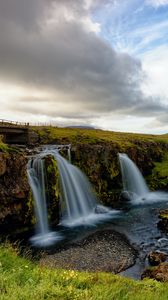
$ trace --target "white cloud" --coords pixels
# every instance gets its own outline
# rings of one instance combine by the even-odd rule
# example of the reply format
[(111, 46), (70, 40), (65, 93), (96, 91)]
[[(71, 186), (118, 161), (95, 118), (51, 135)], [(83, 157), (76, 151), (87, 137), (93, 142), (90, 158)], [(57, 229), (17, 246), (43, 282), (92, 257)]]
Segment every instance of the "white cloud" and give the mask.
[(152, 7), (158, 8), (160, 6), (164, 6), (168, 5), (168, 0), (146, 0), (146, 3), (149, 5), (154, 6)]
[[(24, 20), (25, 8), (22, 0), (13, 0), (14, 6), (11, 12), (10, 0), (0, 3), (0, 30), (1, 34), (0, 45), (0, 80), (1, 84), (0, 98), (2, 117), (6, 115), (34, 121), (38, 119), (44, 122), (56, 122), (67, 125), (78, 124), (93, 124), (105, 128), (131, 131), (131, 126), (136, 123), (135, 130), (140, 131), (150, 121), (146, 119), (153, 114), (153, 120), (158, 117), (158, 111), (163, 117), (159, 120), (165, 123), (166, 116), (163, 112), (165, 106), (151, 98), (143, 95), (141, 88), (143, 73), (140, 60), (135, 58), (131, 55), (117, 51), (102, 37), (101, 24), (91, 16), (92, 11), (96, 11), (98, 5), (104, 3), (109, 5), (114, 4), (115, 11), (120, 9), (115, 0), (102, 1), (98, 0), (86, 1), (64, 0), (60, 1), (30, 0), (26, 4), (30, 16)], [(148, 39), (153, 41), (152, 30)], [(144, 29), (138, 34), (143, 36)], [(118, 115), (118, 121), (113, 117)], [(5, 12), (4, 18), (1, 7)]]
[(160, 46), (148, 52), (143, 56), (143, 67), (147, 75), (147, 80), (145, 81), (144, 90), (147, 95), (152, 95), (160, 98), (162, 102), (163, 103), (168, 104), (168, 86), (167, 82), (168, 74), (168, 55), (167, 57), (168, 50), (168, 46)]

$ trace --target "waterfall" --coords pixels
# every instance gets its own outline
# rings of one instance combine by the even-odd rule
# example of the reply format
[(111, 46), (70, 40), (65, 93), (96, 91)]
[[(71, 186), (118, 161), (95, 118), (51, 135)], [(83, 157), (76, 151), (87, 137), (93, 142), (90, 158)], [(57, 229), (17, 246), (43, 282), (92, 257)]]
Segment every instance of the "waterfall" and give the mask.
[(49, 227), (48, 221), (47, 206), (46, 201), (45, 180), (45, 170), (43, 157), (39, 154), (33, 159), (32, 157), (29, 161), (27, 170), (29, 183), (33, 194), (33, 196), (35, 203), (35, 213), (37, 221), (36, 226), (36, 235), (30, 240), (37, 246), (48, 246), (52, 244), (56, 241), (62, 239), (61, 235), (51, 231)]
[[(46, 197), (46, 178), (44, 161), (44, 157), (51, 154), (57, 162), (59, 172), (59, 176), (61, 193), (60, 197), (61, 199), (61, 208), (60, 225), (75, 225), (84, 223), (87, 224), (91, 224), (104, 218), (107, 218), (108, 212), (110, 216), (119, 212), (106, 208), (97, 204), (97, 200), (92, 190), (92, 188), (87, 178), (80, 170), (80, 169), (70, 163), (70, 146), (60, 146), (47, 146), (38, 154), (33, 158), (31, 158), (28, 164), (28, 176), (33, 195), (35, 202), (35, 210), (37, 222), (36, 230), (37, 234), (32, 239), (34, 243), (42, 245), (44, 239), (47, 245), (52, 243), (61, 238), (60, 235), (50, 231), (48, 220)], [(62, 157), (59, 152), (63, 148), (67, 149), (69, 161)]]
[(30, 159), (29, 163), (28, 164), (28, 177), (29, 181), (35, 201), (35, 209), (38, 222), (37, 225), (37, 231), (41, 232), (42, 235), (48, 234), (49, 230), (46, 201), (45, 185), (44, 164), (44, 160), (39, 156), (38, 156), (34, 159)]
[(62, 201), (61, 202), (62, 218), (61, 223), (65, 224), (66, 223), (73, 223), (78, 220), (82, 218), (87, 218), (89, 214), (94, 213), (97, 203), (96, 199), (92, 191), (91, 185), (84, 174), (80, 170), (65, 159), (57, 151), (53, 151), (52, 153), (56, 160), (57, 160), (60, 177), (61, 189), (62, 192), (61, 197)]
[(125, 154), (119, 153), (119, 158), (121, 169), (122, 176), (123, 188), (124, 192), (128, 192), (134, 198), (138, 196), (143, 197), (150, 192), (149, 191), (149, 190), (145, 181), (145, 180), (142, 175), (138, 168), (132, 160)]
[(155, 204), (157, 205), (158, 203), (168, 201), (168, 194), (165, 192), (160, 191), (150, 192), (150, 191), (140, 171), (133, 161), (125, 154), (121, 153), (119, 153), (119, 158), (121, 169), (123, 186), (124, 198), (128, 198), (134, 206), (135, 205), (148, 205)]

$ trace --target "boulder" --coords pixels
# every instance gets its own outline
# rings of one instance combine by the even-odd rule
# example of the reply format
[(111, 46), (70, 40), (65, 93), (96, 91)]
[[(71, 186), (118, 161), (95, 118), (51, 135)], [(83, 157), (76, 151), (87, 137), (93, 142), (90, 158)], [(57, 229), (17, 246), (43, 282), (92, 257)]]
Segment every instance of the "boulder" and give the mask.
[(122, 191), (120, 195), (119, 200), (121, 203), (126, 203), (134, 199), (135, 195), (133, 192), (123, 191)]
[(166, 254), (162, 252), (157, 252), (157, 251), (155, 252), (150, 252), (148, 255), (148, 260), (150, 264), (151, 265), (153, 266), (157, 266), (161, 263), (165, 261), (166, 261), (167, 256)]
[(159, 216), (160, 220), (158, 223), (158, 227), (163, 231), (166, 232), (168, 232), (168, 209), (164, 209), (166, 210), (162, 210), (159, 212)]
[(147, 268), (143, 273), (141, 276), (141, 279), (147, 278), (154, 279), (158, 281), (164, 282), (168, 282), (168, 264), (167, 262), (163, 262), (159, 264), (159, 266)]
[(102, 205), (97, 205), (95, 208), (95, 213), (97, 214), (101, 214), (108, 213), (110, 211), (109, 208)]

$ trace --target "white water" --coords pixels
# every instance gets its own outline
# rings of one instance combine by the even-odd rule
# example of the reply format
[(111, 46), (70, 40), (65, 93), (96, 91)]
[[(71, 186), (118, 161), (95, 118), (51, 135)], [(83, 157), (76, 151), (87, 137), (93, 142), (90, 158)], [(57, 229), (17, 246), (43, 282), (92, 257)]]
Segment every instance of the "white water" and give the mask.
[[(118, 211), (109, 209), (98, 205), (97, 200), (92, 190), (92, 188), (86, 176), (75, 166), (69, 162), (59, 154), (59, 149), (63, 149), (63, 146), (47, 146), (41, 153), (36, 155), (36, 157), (31, 159), (28, 164), (28, 176), (33, 195), (35, 202), (35, 210), (37, 222), (37, 229), (36, 227), (37, 234), (32, 239), (33, 243), (40, 246), (45, 245), (49, 245), (62, 238), (62, 236), (58, 233), (49, 230), (46, 196), (45, 168), (44, 167), (44, 157), (51, 154), (57, 162), (59, 171), (61, 194), (61, 209), (60, 224), (63, 225), (74, 226), (82, 224), (93, 225), (98, 222), (111, 217), (114, 215), (118, 214)], [(68, 151), (68, 156), (70, 161), (70, 146), (65, 147)]]
[(95, 209), (97, 203), (94, 195), (91, 189), (91, 185), (89, 183), (87, 179), (81, 171), (76, 167), (71, 164), (66, 160), (57, 152), (54, 153), (54, 156), (57, 160), (59, 171), (61, 184), (62, 194), (61, 208), (62, 212), (62, 218), (61, 223), (66, 224), (70, 224), (81, 218), (87, 218), (89, 214), (93, 213)]
[[(118, 211), (109, 209), (102, 206), (98, 205), (98, 201), (86, 176), (82, 173), (80, 169), (73, 165), (68, 161), (60, 155), (58, 149), (53, 147), (49, 147), (45, 152), (46, 155), (50, 154), (54, 157), (57, 162), (59, 171), (61, 190), (61, 217), (60, 224), (68, 226), (74, 226), (82, 224), (93, 225), (97, 222), (101, 221), (104, 219), (111, 218), (113, 215), (118, 214)], [(70, 150), (68, 150), (68, 156), (70, 160)], [(97, 213), (98, 209), (100, 211)]]
[(168, 201), (168, 194), (164, 192), (160, 192), (158, 191), (154, 192), (150, 192), (150, 191), (140, 171), (136, 165), (126, 154), (120, 153), (119, 154), (119, 159), (121, 168), (123, 187), (123, 191), (126, 192), (130, 196), (130, 200), (133, 205), (140, 205), (156, 203), (157, 202)]
[(50, 231), (50, 230), (48, 222), (47, 207), (46, 202), (45, 181), (45, 175), (44, 162), (41, 156), (37, 154), (37, 157), (29, 160), (27, 172), (28, 172), (29, 185), (30, 184), (35, 202), (35, 212), (37, 221), (36, 228), (36, 235), (31, 239), (34, 244), (37, 245), (42, 246), (46, 246), (51, 244), (57, 240), (61, 239), (61, 237), (58, 233), (57, 236), (54, 232)]
[(145, 181), (142, 175), (137, 167), (133, 161), (125, 154), (123, 154), (119, 153), (119, 157), (121, 168), (123, 184), (123, 188), (125, 192), (126, 191), (134, 193), (140, 196), (143, 196), (149, 192), (149, 190)]

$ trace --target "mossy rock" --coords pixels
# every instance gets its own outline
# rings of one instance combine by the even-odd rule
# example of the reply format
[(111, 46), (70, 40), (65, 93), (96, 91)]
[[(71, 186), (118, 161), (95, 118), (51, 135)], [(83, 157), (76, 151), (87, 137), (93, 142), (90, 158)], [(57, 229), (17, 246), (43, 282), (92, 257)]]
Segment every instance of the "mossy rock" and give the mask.
[(50, 222), (54, 223), (58, 223), (59, 219), (60, 194), (60, 190), (59, 173), (57, 163), (53, 156), (51, 155), (49, 155), (44, 158), (45, 160), (46, 174), (46, 179), (47, 185), (46, 187), (47, 197), (48, 213)]
[(160, 221), (158, 223), (158, 227), (165, 232), (168, 233), (168, 209), (164, 209), (166, 210), (161, 210), (159, 214)]

